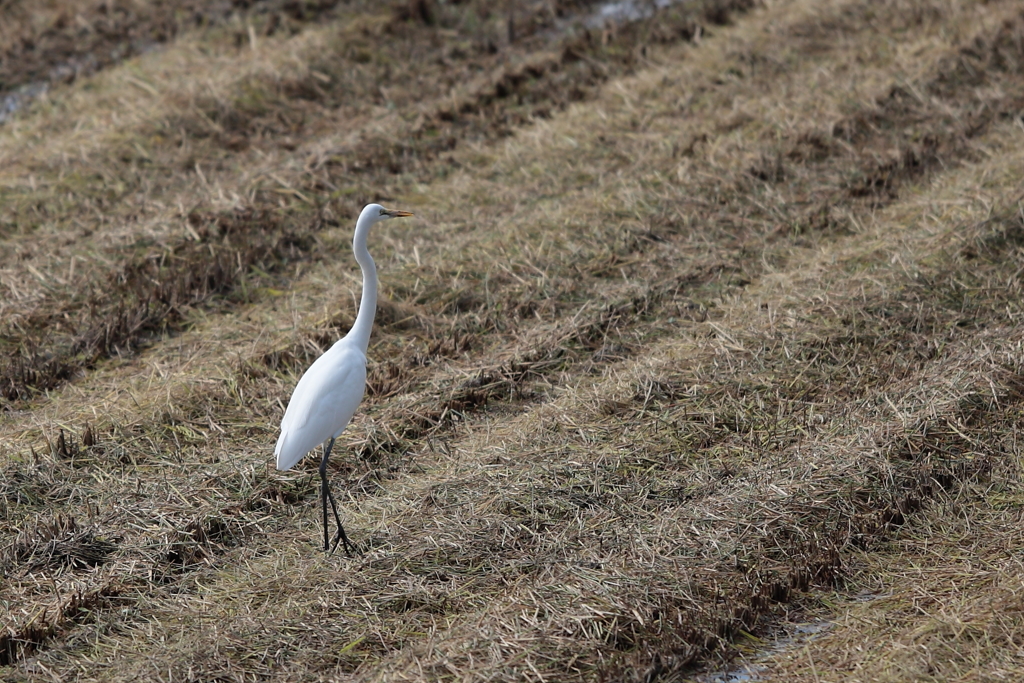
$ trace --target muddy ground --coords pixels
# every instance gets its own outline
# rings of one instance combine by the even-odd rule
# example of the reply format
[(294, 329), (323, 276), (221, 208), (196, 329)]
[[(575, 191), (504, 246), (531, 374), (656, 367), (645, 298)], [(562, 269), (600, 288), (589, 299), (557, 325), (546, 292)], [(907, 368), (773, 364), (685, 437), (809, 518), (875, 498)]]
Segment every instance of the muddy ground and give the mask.
[[(0, 674), (6, 680), (710, 680), (744, 670), (766, 681), (1016, 680), (1024, 671), (1019, 428), (1024, 408), (1020, 274), (1024, 268), (1024, 9), (1007, 1), (702, 0), (615, 14), (607, 3), (564, 0), (528, 2), (64, 2), (0, 1), (0, 619)], [(382, 278), (365, 398), (329, 470), (357, 555), (322, 553), (315, 457), (282, 474), (271, 458), (285, 404), (301, 372), (353, 323), (361, 282), (349, 248), (354, 217), (369, 200), (416, 212), (416, 218), (379, 224), (369, 242)]]

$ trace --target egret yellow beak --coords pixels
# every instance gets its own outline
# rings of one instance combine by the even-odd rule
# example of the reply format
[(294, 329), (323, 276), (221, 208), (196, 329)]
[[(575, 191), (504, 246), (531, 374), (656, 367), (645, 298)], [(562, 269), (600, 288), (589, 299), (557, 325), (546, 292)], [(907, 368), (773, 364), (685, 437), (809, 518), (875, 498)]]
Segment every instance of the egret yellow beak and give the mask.
[(410, 212), (406, 211), (396, 210), (385, 210), (385, 214), (391, 217), (404, 217), (413, 216), (414, 214)]

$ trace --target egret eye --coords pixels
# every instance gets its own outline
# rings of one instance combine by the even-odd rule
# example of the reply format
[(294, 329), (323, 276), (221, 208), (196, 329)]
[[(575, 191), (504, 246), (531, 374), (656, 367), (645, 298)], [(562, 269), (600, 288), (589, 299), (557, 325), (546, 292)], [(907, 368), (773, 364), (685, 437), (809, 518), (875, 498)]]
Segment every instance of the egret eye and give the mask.
[(380, 210), (379, 215), (385, 215), (387, 212), (387, 210), (383, 208), (381, 209)]

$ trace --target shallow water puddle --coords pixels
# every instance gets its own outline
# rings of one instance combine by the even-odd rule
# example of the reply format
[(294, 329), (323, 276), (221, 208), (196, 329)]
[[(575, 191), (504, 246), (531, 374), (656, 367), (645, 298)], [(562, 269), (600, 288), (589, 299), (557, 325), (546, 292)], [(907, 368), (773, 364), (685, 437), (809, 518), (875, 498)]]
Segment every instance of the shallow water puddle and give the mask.
[[(750, 683), (767, 680), (764, 676), (770, 659), (796, 650), (831, 630), (834, 625), (834, 621), (822, 620), (814, 620), (806, 622), (788, 623), (784, 624), (785, 633), (776, 638), (763, 641), (766, 645), (760, 649), (751, 648), (752, 652), (738, 658), (735, 666), (728, 669), (705, 673), (689, 679), (690, 683)], [(864, 592), (847, 597), (851, 604), (870, 602), (892, 596), (882, 593)]]
[(834, 624), (829, 621), (820, 620), (816, 621), (791, 624), (786, 625), (787, 634), (766, 642), (766, 647), (746, 657), (741, 658), (736, 666), (729, 669), (705, 673), (689, 680), (693, 683), (748, 683), (765, 680), (762, 676), (766, 669), (766, 660), (787, 652), (793, 651), (830, 630)]
[(602, 27), (607, 23), (631, 22), (649, 18), (654, 15), (657, 11), (679, 3), (680, 0), (617, 0), (601, 4), (589, 17), (584, 20), (584, 25), (589, 28), (597, 28)]
[(16, 90), (0, 97), (0, 125), (2, 125), (16, 113), (26, 104), (44, 93), (48, 90), (48, 83), (40, 81), (21, 86)]

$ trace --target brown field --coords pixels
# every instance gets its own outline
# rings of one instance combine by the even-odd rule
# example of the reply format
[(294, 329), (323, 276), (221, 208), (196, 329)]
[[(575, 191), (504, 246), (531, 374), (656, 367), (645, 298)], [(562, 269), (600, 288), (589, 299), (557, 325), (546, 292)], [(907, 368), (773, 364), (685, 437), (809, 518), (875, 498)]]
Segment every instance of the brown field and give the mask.
[[(1007, 0), (687, 0), (636, 19), (602, 20), (595, 0), (347, 0), (0, 0), (0, 679), (7, 681), (795, 681), (1022, 681), (1024, 664), (1024, 4)], [(379, 224), (369, 241), (382, 278), (365, 401), (332, 458), (331, 479), (358, 556), (322, 553), (316, 457), (278, 473), (272, 453), (284, 407), (300, 374), (353, 321), (362, 281), (349, 249), (355, 215), (370, 200), (415, 212), (416, 218)]]

